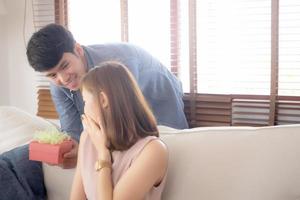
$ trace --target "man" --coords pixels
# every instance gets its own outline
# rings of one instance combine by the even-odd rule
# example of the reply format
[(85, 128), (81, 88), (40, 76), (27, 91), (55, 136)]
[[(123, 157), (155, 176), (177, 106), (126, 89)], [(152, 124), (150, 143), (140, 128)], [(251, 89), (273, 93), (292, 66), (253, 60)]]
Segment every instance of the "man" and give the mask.
[[(139, 47), (124, 43), (107, 44), (87, 46), (82, 46), (75, 41), (71, 33), (62, 26), (55, 24), (49, 24), (32, 35), (27, 47), (27, 57), (30, 64), (34, 70), (45, 74), (51, 81), (51, 94), (59, 116), (62, 130), (70, 134), (77, 142), (83, 129), (80, 117), (83, 113), (84, 104), (79, 90), (81, 78), (92, 68), (102, 61), (115, 60), (121, 62), (126, 65), (133, 74), (138, 83), (156, 118), (159, 125), (164, 125), (179, 129), (188, 128), (187, 122), (184, 113), (184, 107), (182, 98), (183, 94), (181, 84), (174, 75), (169, 72), (166, 67), (148, 53)], [(75, 162), (77, 154), (77, 145), (75, 141), (73, 151), (65, 154), (64, 167), (68, 168), (75, 166)]]

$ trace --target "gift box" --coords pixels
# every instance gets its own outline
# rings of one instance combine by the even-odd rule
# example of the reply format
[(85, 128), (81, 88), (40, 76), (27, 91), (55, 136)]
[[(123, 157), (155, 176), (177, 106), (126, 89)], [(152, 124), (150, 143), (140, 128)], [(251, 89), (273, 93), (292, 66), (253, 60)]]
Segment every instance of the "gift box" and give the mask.
[(58, 164), (62, 163), (63, 159), (63, 154), (70, 151), (72, 148), (72, 141), (70, 140), (66, 140), (59, 144), (55, 144), (41, 143), (37, 141), (34, 141), (30, 142), (29, 147), (29, 158), (30, 160), (39, 161), (45, 162), (51, 164)]
[(36, 131), (33, 140), (29, 145), (29, 159), (32, 160), (45, 162), (51, 164), (59, 164), (63, 162), (63, 154), (70, 151), (72, 148), (72, 142), (70, 137), (67, 133), (59, 131), (56, 127), (48, 127), (48, 128), (44, 130), (40, 130)]

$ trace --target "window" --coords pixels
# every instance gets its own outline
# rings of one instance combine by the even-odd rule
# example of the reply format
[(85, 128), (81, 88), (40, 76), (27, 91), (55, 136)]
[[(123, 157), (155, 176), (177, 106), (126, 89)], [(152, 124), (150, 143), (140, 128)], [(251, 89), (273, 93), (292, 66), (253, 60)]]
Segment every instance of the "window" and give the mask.
[(296, 0), (188, 0), (151, 1), (141, 0), (121, 0), (103, 1), (93, 0), (83, 1), (75, 0), (69, 2), (69, 11), (59, 13), (69, 20), (69, 27), (79, 43), (86, 45), (106, 42), (127, 41), (137, 44), (147, 50), (165, 64), (182, 81), (185, 94), (185, 111), (191, 126), (234, 125), (268, 125), (300, 123), (300, 3)]
[[(170, 44), (170, 27), (169, 17), (170, 13), (169, 9), (170, 5), (169, 1), (153, 0), (151, 1), (131, 0), (128, 2), (129, 42), (133, 43), (145, 49), (160, 60), (164, 64), (168, 67), (170, 66), (170, 52), (169, 48)], [(109, 42), (117, 42), (121, 41), (121, 29), (120, 0), (104, 1), (86, 0), (88, 1), (70, 1), (69, 6), (69, 28), (78, 42), (85, 45), (92, 44), (99, 44)]]
[(197, 5), (197, 76), (198, 83), (197, 87), (199, 93), (222, 94), (245, 94), (268, 95), (270, 91), (271, 53), (270, 49), (271, 45), (271, 0), (228, 0), (224, 1), (208, 0), (198, 0)]
[(84, 45), (95, 44), (99, 44), (109, 42), (117, 42), (121, 41), (121, 37), (120, 4), (119, 0), (102, 1), (94, 0), (87, 0), (83, 1), (75, 0), (69, 2), (69, 30), (73, 33), (74, 37), (79, 43)]
[(279, 20), (279, 91), (279, 95), (294, 96), (300, 96), (300, 2), (296, 0), (286, 0), (280, 1)]
[(139, 46), (145, 49), (149, 52), (155, 57), (159, 59), (166, 67), (170, 68), (170, 1), (160, 0), (153, 0), (149, 1), (145, 0), (129, 0), (128, 3), (129, 41), (130, 42)]

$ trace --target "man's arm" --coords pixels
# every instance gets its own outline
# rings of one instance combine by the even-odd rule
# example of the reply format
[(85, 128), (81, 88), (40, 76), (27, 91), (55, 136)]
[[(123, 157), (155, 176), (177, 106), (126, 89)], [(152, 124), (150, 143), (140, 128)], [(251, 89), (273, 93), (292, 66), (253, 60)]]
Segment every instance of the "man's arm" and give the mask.
[(69, 94), (61, 88), (58, 87), (54, 85), (51, 85), (50, 90), (52, 98), (53, 101), (56, 108), (57, 114), (58, 112), (61, 127), (61, 131), (64, 131), (68, 133), (71, 137), (77, 141), (79, 141), (80, 135), (83, 130), (80, 114), (75, 104), (74, 97), (72, 97), (71, 93)]
[(71, 151), (64, 154), (64, 158), (62, 166), (64, 168), (72, 168), (76, 166), (77, 161), (78, 145), (78, 141), (83, 128), (82, 129), (82, 124), (79, 111), (78, 110), (75, 104), (74, 99), (72, 99), (72, 96), (68, 96), (68, 94), (60, 88), (56, 87), (58, 86), (51, 85), (51, 93), (52, 99), (54, 103), (59, 116), (61, 126), (61, 130), (67, 132), (73, 139), (73, 146)]
[(174, 85), (172, 81), (165, 72), (154, 70), (147, 70), (139, 75), (144, 78), (139, 80), (139, 85), (156, 118), (158, 124), (168, 126), (173, 128), (182, 129), (188, 127), (184, 112), (184, 107), (182, 98), (181, 93), (178, 92), (179, 89), (175, 83)]
[(159, 125), (163, 125), (168, 126), (179, 129), (189, 128), (188, 127), (187, 121), (184, 113), (183, 94), (181, 83), (162, 63), (143, 49), (137, 46), (126, 44), (122, 44), (121, 47), (120, 54), (123, 59), (124, 63), (133, 74), (139, 85), (156, 118)]

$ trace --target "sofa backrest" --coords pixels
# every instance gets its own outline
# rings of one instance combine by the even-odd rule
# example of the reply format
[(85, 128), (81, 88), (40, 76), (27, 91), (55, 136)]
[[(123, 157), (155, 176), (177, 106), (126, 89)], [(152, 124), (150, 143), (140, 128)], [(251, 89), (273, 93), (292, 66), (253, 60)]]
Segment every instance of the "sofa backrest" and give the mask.
[(197, 128), (180, 131), (178, 130), (165, 131), (161, 136), (163, 140), (169, 148), (169, 169), (166, 186), (163, 196), (163, 200), (181, 200), (186, 199), (209, 200), (291, 200), (300, 199), (300, 125), (294, 125), (290, 126), (284, 126), (257, 128), (235, 127), (201, 128)]

